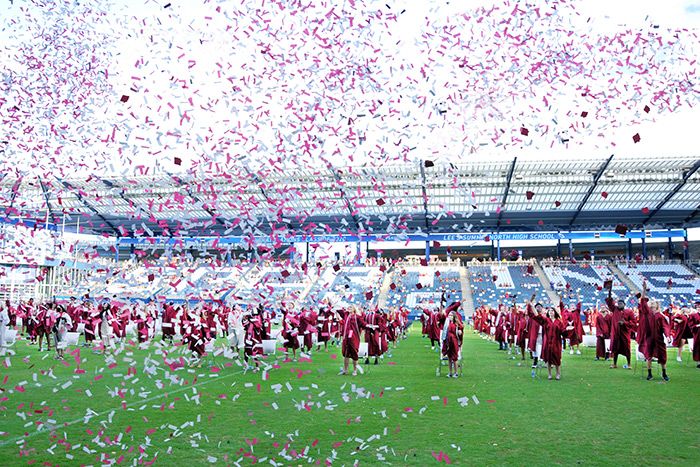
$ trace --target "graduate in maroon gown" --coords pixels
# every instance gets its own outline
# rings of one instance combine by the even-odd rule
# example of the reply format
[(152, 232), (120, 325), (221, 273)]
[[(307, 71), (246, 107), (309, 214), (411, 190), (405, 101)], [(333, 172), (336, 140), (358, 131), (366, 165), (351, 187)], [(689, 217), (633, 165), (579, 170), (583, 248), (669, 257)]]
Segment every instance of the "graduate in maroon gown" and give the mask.
[(533, 307), (532, 303), (536, 297), (534, 293), (530, 300), (526, 302), (526, 307), (528, 319), (527, 327), (528, 349), (532, 357), (532, 376), (534, 377), (544, 341), (544, 335), (542, 327), (538, 321), (534, 319), (533, 315), (544, 313), (544, 309), (541, 303), (536, 303)]
[(38, 350), (42, 352), (42, 341), (45, 335), (46, 339), (49, 352), (51, 350), (49, 337), (46, 325), (48, 317), (48, 309), (47, 304), (41, 304), (37, 305), (36, 312), (34, 330), (34, 335), (38, 337)]
[(324, 349), (327, 349), (331, 336), (333, 317), (333, 312), (330, 306), (326, 305), (319, 309), (317, 320), (317, 327), (318, 331), (317, 340), (317, 350), (320, 350), (322, 344), (324, 345)]
[(257, 371), (259, 367), (258, 357), (263, 354), (262, 344), (263, 324), (261, 315), (262, 311), (259, 307), (251, 313), (244, 314), (242, 320), (242, 324), (245, 331), (244, 344), (244, 358), (247, 366), (249, 367), (249, 362), (251, 358), (255, 366), (254, 371)]
[(626, 356), (627, 362), (622, 368), (630, 369), (631, 357), (631, 347), (630, 345), (631, 333), (635, 325), (635, 317), (632, 311), (626, 308), (623, 300), (614, 301), (612, 297), (612, 286), (610, 285), (606, 302), (608, 308), (611, 312), (610, 319), (610, 351), (613, 357), (613, 362), (610, 368), (616, 368), (619, 355)]
[(380, 329), (380, 312), (376, 309), (367, 313), (364, 318), (365, 328), (365, 341), (368, 345), (368, 355), (365, 361), (365, 365), (370, 363), (370, 357), (374, 357), (374, 364), (378, 365), (378, 358), (381, 354)]
[(348, 374), (349, 361), (352, 360), (353, 364), (353, 376), (357, 375), (357, 365), (361, 330), (364, 329), (364, 323), (358, 309), (352, 304), (350, 309), (344, 313), (344, 317), (341, 328), (342, 334), (342, 354), (344, 358), (344, 367), (340, 374), (344, 375)]
[(560, 296), (560, 301), (559, 305), (562, 318), (570, 325), (573, 326), (573, 330), (570, 334), (569, 342), (570, 346), (570, 354), (573, 355), (575, 350), (577, 355), (582, 355), (579, 346), (583, 339), (584, 331), (581, 319), (581, 312), (582, 304), (579, 296), (577, 299), (577, 304), (575, 308), (571, 309), (567, 309), (564, 305), (562, 298)]
[(516, 317), (516, 321), (514, 333), (515, 335), (515, 341), (516, 345), (520, 348), (521, 358), (523, 360), (525, 360), (525, 352), (528, 329), (527, 326), (527, 317), (523, 311), (517, 307), (514, 298), (513, 307), (513, 311)]
[(191, 318), (188, 322), (183, 338), (187, 342), (188, 348), (192, 353), (193, 359), (190, 363), (190, 366), (201, 367), (201, 360), (205, 352), (206, 336), (206, 318), (204, 317), (201, 309), (193, 309), (191, 313)]
[(573, 325), (567, 325), (558, 310), (551, 308), (544, 314), (533, 314), (532, 308), (528, 308), (528, 315), (542, 326), (544, 337), (542, 349), (542, 360), (547, 363), (548, 373), (548, 379), (552, 381), (552, 366), (556, 371), (555, 380), (561, 380), (561, 374), (562, 338), (567, 336), (574, 329)]
[(684, 307), (678, 311), (672, 316), (673, 342), (673, 346), (677, 348), (677, 355), (676, 359), (678, 362), (682, 362), (682, 354), (685, 344), (688, 343), (688, 339), (692, 338), (692, 331), (688, 324), (688, 318), (690, 313), (689, 309)]
[(311, 309), (302, 310), (299, 319), (299, 330), (301, 335), (303, 335), (304, 345), (304, 349), (308, 352), (312, 351), (313, 343), (313, 337), (317, 332), (316, 326), (317, 324), (317, 314)]
[(605, 342), (610, 338), (610, 313), (606, 305), (602, 305), (600, 311), (595, 316), (596, 338), (596, 360), (605, 359), (603, 360), (608, 360), (608, 350)]
[(693, 347), (692, 349), (693, 359), (697, 364), (697, 368), (700, 369), (700, 310), (690, 314), (688, 318), (688, 326), (691, 330), (693, 338)]
[(640, 317), (640, 321), (645, 323), (644, 329), (646, 334), (640, 349), (644, 355), (646, 360), (648, 373), (647, 380), (653, 380), (651, 365), (654, 358), (656, 358), (662, 369), (662, 376), (665, 381), (669, 381), (666, 369), (667, 356), (666, 347), (667, 342), (671, 343), (670, 328), (670, 323), (667, 316), (661, 313), (659, 303), (655, 300), (649, 300), (646, 295), (647, 289), (646, 279), (642, 287), (642, 293), (639, 306)]
[(440, 336), (445, 318), (445, 317), (441, 310), (433, 310), (428, 312), (428, 316), (429, 316), (427, 325), (428, 329), (428, 336), (431, 341), (431, 346), (432, 350), (435, 350), (435, 346), (439, 344), (440, 340)]
[(490, 313), (495, 323), (495, 329), (494, 338), (499, 344), (499, 350), (507, 350), (508, 348), (507, 340), (508, 326), (508, 315), (504, 305), (500, 304), (497, 311), (492, 309)]
[(162, 330), (162, 340), (167, 340), (172, 342), (173, 338), (175, 335), (175, 321), (177, 313), (172, 303), (164, 305), (163, 309), (162, 322), (161, 326)]
[(289, 357), (289, 352), (291, 349), (293, 361), (296, 361), (296, 351), (299, 347), (299, 342), (298, 338), (299, 332), (299, 320), (293, 310), (293, 305), (289, 305), (288, 307), (283, 307), (282, 310), (283, 315), (282, 322), (282, 329), (281, 333), (283, 340), (283, 347), (285, 348), (285, 352)]
[(461, 340), (463, 332), (463, 324), (457, 311), (451, 310), (448, 315), (445, 325), (447, 329), (446, 337), (443, 342), (442, 353), (447, 356), (449, 367), (449, 372), (448, 377), (453, 378), (456, 378), (460, 376), (457, 370), (460, 351), (461, 351)]

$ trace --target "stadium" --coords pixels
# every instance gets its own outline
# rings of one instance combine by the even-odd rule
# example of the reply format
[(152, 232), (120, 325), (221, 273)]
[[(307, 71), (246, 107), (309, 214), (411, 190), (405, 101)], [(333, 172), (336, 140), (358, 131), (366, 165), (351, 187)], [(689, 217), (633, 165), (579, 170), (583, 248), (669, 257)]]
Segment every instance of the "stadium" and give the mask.
[(697, 82), (699, 8), (687, 2), (622, 2), (603, 13), (603, 2), (372, 2), (193, 2), (185, 4), (131, 0), (92, 5), (66, 0), (54, 3), (9, 2), (3, 15), (0, 111), (0, 452), (3, 465), (212, 465), (649, 464), (693, 464), (700, 456), (695, 414), (700, 370), (700, 162), (694, 136), (700, 92)]

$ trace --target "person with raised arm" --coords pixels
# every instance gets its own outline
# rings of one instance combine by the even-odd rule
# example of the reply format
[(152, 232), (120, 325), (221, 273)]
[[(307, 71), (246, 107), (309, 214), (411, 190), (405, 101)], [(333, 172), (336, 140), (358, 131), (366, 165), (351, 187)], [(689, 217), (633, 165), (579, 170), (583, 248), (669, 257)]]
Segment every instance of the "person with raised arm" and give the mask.
[(582, 303), (580, 297), (577, 291), (577, 302), (576, 307), (567, 309), (564, 304), (561, 296), (558, 298), (560, 299), (559, 304), (560, 312), (562, 317), (569, 325), (573, 326), (573, 330), (570, 334), (569, 342), (570, 350), (570, 354), (573, 355), (575, 350), (577, 355), (582, 355), (579, 347), (583, 340), (584, 331), (581, 319), (581, 313)]
[(623, 368), (630, 369), (631, 357), (631, 347), (630, 345), (632, 328), (634, 327), (635, 317), (633, 312), (625, 307), (625, 303), (621, 299), (616, 302), (612, 297), (612, 285), (610, 282), (608, 290), (608, 296), (606, 299), (606, 304), (611, 313), (610, 316), (610, 352), (613, 358), (613, 362), (610, 368), (617, 368), (617, 362), (620, 355), (625, 356), (627, 361)]
[(652, 369), (652, 360), (656, 358), (662, 369), (662, 378), (666, 381), (670, 381), (666, 369), (667, 356), (666, 347), (667, 343), (671, 343), (670, 323), (667, 316), (661, 312), (659, 303), (655, 300), (651, 300), (646, 296), (647, 288), (646, 280), (644, 280), (642, 286), (642, 291), (639, 305), (640, 321), (645, 323), (644, 329), (645, 335), (640, 348), (646, 359), (648, 375), (647, 380), (653, 380)]
[(464, 327), (462, 321), (456, 308), (449, 311), (447, 320), (445, 325), (447, 330), (446, 337), (443, 342), (443, 346), (442, 350), (443, 354), (447, 356), (449, 367), (449, 372), (448, 377), (455, 378), (459, 377), (459, 374), (457, 370), (458, 366), (459, 355), (461, 348), (461, 341)]
[(527, 335), (528, 339), (528, 349), (531, 354), (533, 359), (532, 366), (532, 375), (534, 378), (536, 369), (538, 364), (538, 360), (541, 354), (545, 338), (542, 327), (538, 321), (533, 318), (533, 315), (543, 313), (544, 309), (541, 303), (532, 304), (536, 297), (534, 293), (531, 298), (526, 301), (526, 308), (528, 319), (528, 331)]
[(547, 363), (548, 375), (548, 379), (552, 381), (552, 367), (555, 368), (556, 374), (554, 379), (561, 380), (562, 338), (571, 333), (574, 329), (573, 325), (567, 325), (559, 311), (553, 308), (548, 309), (546, 313), (542, 313), (534, 314), (531, 305), (528, 309), (528, 313), (531, 318), (540, 324), (545, 337), (543, 341), (542, 350), (542, 360)]

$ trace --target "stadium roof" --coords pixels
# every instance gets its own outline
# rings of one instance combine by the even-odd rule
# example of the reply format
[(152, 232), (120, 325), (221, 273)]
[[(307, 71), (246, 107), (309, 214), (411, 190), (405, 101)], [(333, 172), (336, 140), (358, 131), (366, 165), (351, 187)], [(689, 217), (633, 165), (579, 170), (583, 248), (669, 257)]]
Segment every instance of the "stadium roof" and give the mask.
[(547, 161), (512, 157), (489, 161), (470, 160), (454, 163), (423, 163), (378, 167), (344, 167), (308, 168), (286, 173), (272, 172), (263, 181), (257, 174), (241, 169), (235, 174), (211, 176), (167, 175), (122, 178), (42, 179), (14, 178), (6, 173), (0, 184), (0, 205), (8, 216), (44, 220), (48, 210), (50, 222), (74, 229), (79, 222), (82, 230), (111, 235), (229, 235), (283, 233), (388, 233), (612, 229), (619, 223), (634, 228), (657, 228), (700, 226), (700, 159), (668, 157), (637, 159), (611, 156), (605, 159)]

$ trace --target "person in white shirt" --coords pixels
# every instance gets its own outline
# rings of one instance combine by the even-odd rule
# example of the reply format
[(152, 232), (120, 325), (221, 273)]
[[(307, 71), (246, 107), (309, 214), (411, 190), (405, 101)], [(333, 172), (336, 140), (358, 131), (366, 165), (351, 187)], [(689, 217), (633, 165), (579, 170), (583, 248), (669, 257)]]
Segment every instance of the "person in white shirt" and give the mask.
[(69, 314), (64, 310), (62, 306), (57, 307), (55, 322), (53, 329), (55, 346), (57, 354), (55, 358), (63, 360), (65, 351), (67, 344), (66, 339), (68, 330), (72, 328), (72, 320)]
[(6, 345), (6, 339), (7, 329), (10, 322), (8, 311), (5, 305), (0, 301), (0, 355), (4, 356), (6, 351), (5, 347)]

